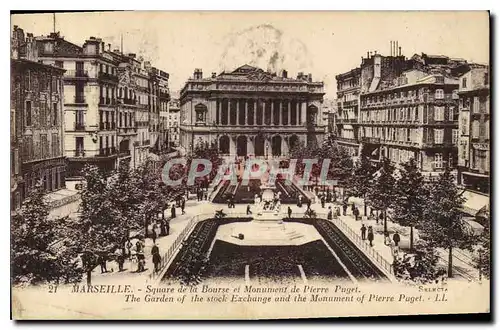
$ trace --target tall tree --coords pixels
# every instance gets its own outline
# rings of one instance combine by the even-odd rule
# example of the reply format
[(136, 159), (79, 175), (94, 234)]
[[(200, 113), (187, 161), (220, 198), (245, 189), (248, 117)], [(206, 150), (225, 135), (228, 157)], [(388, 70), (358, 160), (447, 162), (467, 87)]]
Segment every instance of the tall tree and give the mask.
[(440, 174), (438, 179), (430, 183), (430, 202), (425, 211), (425, 221), (422, 227), (422, 238), (432, 244), (436, 247), (440, 247), (447, 250), (449, 255), (448, 272), (449, 277), (453, 277), (453, 248), (457, 247), (462, 248), (470, 247), (472, 242), (470, 233), (465, 224), (462, 218), (462, 207), (464, 199), (454, 181), (454, 179), (447, 167), (444, 172)]
[(11, 218), (11, 264), (13, 283), (22, 283), (39, 284), (47, 282), (71, 282), (78, 281), (81, 277), (77, 264), (77, 253), (65, 244), (62, 232), (66, 219), (48, 219), (49, 208), (44, 198), (44, 193), (40, 184), (37, 184), (24, 201), (19, 212)]
[(384, 234), (387, 234), (387, 210), (393, 206), (395, 194), (395, 189), (394, 191), (396, 180), (394, 177), (394, 173), (395, 167), (388, 158), (384, 158), (380, 168), (372, 186), (367, 195), (370, 202), (377, 210), (382, 210), (384, 219)]
[(109, 194), (108, 183), (108, 178), (104, 173), (94, 166), (87, 165), (83, 171), (84, 187), (81, 194), (80, 216), (72, 222), (68, 229), (68, 235), (72, 235), (72, 240), (78, 244), (87, 277), (87, 284), (91, 285), (91, 274), (93, 269), (97, 264), (97, 256), (101, 255), (105, 257), (121, 244), (126, 236), (127, 232), (127, 227), (120, 221), (123, 220), (113, 204)]
[(393, 209), (394, 209), (394, 221), (400, 224), (400, 225), (410, 227), (410, 251), (413, 251), (414, 237), (414, 227), (423, 221), (425, 210), (429, 207), (430, 199), (428, 187), (425, 183), (424, 178), (418, 169), (416, 161), (412, 158), (409, 162), (402, 164), (402, 167), (399, 173), (399, 177), (396, 182), (396, 197)]
[(353, 174), (352, 178), (350, 182), (350, 191), (354, 196), (363, 198), (364, 202), (364, 215), (367, 216), (367, 197), (371, 187), (373, 183), (373, 175), (376, 171), (376, 168), (372, 165), (370, 161), (365, 155), (361, 155), (359, 159), (354, 168)]
[(419, 241), (414, 252), (406, 253), (395, 258), (393, 264), (395, 276), (404, 281), (423, 283), (431, 283), (445, 274), (445, 270), (439, 267), (438, 263), (439, 259), (436, 249), (431, 246), (428, 242), (423, 241)]

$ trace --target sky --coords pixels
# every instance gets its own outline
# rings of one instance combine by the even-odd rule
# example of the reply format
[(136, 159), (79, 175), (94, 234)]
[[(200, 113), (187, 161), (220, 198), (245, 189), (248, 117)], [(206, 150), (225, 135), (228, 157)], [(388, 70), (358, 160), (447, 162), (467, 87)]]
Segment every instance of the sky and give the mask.
[[(404, 55), (410, 57), (416, 53), (439, 54), (466, 59), (470, 62), (489, 64), (489, 18), (486, 11), (468, 12), (338, 12), (331, 11), (314, 12), (195, 12), (139, 11), (127, 12), (56, 13), (56, 29), (67, 40), (80, 45), (91, 36), (102, 38), (106, 44), (111, 43), (113, 48), (120, 48), (120, 38), (123, 34), (123, 48), (125, 53), (135, 53), (142, 56), (158, 68), (170, 73), (170, 90), (179, 91), (188, 78), (192, 76), (195, 68), (201, 68), (205, 77), (214, 72), (229, 71), (248, 63), (277, 73), (286, 68), (289, 76), (296, 76), (298, 72), (311, 73), (314, 81), (324, 81), (326, 98), (335, 99), (336, 87), (335, 75), (348, 71), (358, 66), (368, 51), (389, 55), (390, 41), (398, 41)], [(35, 35), (46, 35), (53, 31), (53, 14), (25, 14), (11, 16), (11, 26), (16, 25)]]

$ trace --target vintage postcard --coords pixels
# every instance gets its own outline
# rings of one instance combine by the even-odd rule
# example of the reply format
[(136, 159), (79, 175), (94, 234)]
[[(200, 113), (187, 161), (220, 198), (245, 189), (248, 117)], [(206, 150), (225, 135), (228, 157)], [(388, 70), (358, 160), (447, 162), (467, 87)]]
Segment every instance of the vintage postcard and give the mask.
[(485, 11), (465, 12), (162, 12), (133, 11), (26, 14), (11, 14), (11, 266), (12, 318), (17, 320), (110, 319), (164, 320), (181, 319), (279, 319), (405, 315), (490, 313), (490, 114), (489, 13)]

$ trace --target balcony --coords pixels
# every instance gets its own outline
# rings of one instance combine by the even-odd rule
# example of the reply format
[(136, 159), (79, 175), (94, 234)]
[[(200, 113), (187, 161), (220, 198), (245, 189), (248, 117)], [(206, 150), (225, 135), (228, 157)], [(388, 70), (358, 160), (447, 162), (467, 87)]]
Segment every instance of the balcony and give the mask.
[(85, 124), (83, 123), (75, 123), (74, 128), (75, 131), (85, 131)]
[(116, 148), (114, 147), (109, 147), (107, 148), (103, 148), (99, 149), (98, 157), (103, 157), (113, 155), (116, 153)]
[(379, 144), (381, 143), (380, 138), (372, 137), (361, 137), (361, 142), (366, 143), (375, 144)]
[(114, 123), (106, 122), (100, 122), (99, 127), (100, 130), (110, 130), (115, 128)]
[(120, 150), (118, 154), (118, 157), (121, 158), (130, 157), (131, 155), (131, 151), (129, 150)]
[(132, 99), (123, 99), (123, 104), (130, 105), (135, 105), (137, 104), (136, 100)]
[(65, 75), (64, 73), (64, 78), (79, 79), (87, 79), (89, 78), (87, 70), (66, 70)]
[(135, 127), (119, 127), (118, 130), (118, 134), (121, 135), (135, 135), (137, 132), (137, 128)]
[(338, 118), (337, 121), (337, 123), (341, 124), (345, 123), (343, 124), (348, 124), (357, 123), (357, 119), (353, 118)]
[(74, 99), (74, 104), (86, 104), (86, 101), (84, 96), (75, 96)]
[(98, 77), (99, 79), (108, 81), (117, 83), (118, 81), (118, 76), (109, 73), (103, 72), (99, 72)]

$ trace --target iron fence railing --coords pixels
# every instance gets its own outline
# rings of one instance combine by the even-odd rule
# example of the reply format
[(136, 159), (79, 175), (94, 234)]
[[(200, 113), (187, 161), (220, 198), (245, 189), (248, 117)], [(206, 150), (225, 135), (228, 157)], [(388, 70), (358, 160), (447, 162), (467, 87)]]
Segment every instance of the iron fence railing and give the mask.
[[(154, 281), (159, 279), (160, 276), (176, 254), (197, 223), (215, 217), (215, 213), (211, 213), (209, 214), (201, 214), (193, 216), (188, 222), (188, 223), (175, 239), (167, 251), (163, 255), (161, 259), (159, 271), (157, 272), (153, 271), (149, 276), (149, 279)], [(383, 256), (367, 243), (343, 221), (339, 217), (334, 217), (332, 221), (341, 231), (348, 238), (364, 253), (381, 268), (391, 275), (393, 274), (393, 264), (386, 260)], [(227, 217), (248, 217), (247, 213), (233, 212), (224, 209)], [(309, 218), (303, 213), (292, 213), (291, 218)], [(327, 219), (327, 213), (316, 213), (316, 219)], [(280, 215), (284, 218), (288, 215), (284, 212), (280, 212)]]

